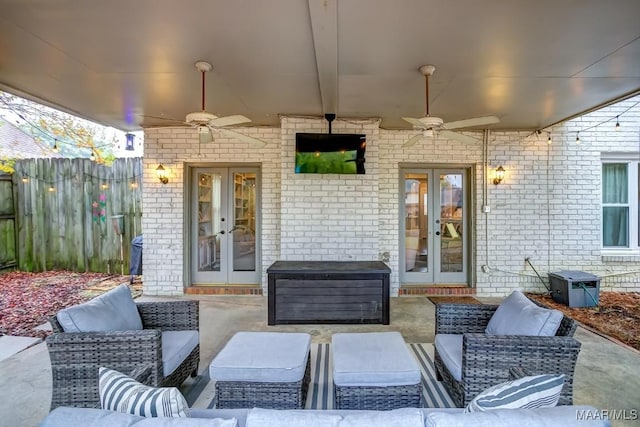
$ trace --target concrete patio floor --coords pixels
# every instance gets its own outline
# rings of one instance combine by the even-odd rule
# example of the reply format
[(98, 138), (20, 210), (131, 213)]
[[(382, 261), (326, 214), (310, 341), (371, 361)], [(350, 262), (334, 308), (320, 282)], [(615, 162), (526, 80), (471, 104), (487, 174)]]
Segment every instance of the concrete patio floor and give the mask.
[[(200, 372), (205, 371), (213, 358), (236, 331), (301, 331), (310, 333), (314, 342), (329, 342), (332, 334), (338, 332), (375, 331), (400, 331), (407, 342), (425, 343), (434, 341), (434, 306), (426, 297), (403, 297), (391, 298), (391, 325), (306, 325), (266, 326), (267, 308), (266, 297), (256, 296), (186, 296), (182, 298), (200, 300), (200, 333), (201, 355)], [(580, 327), (574, 337), (583, 344), (576, 368), (574, 386), (574, 403), (587, 404), (602, 409), (613, 410), (640, 411), (640, 352), (614, 343), (592, 332)], [(36, 427), (48, 413), (51, 396), (51, 369), (46, 344), (42, 342), (0, 362), (0, 426), (13, 427)], [(613, 426), (640, 425), (640, 420), (614, 421)], [(157, 297), (141, 297), (140, 300), (163, 300)], [(495, 302), (495, 299), (477, 298), (485, 302)]]

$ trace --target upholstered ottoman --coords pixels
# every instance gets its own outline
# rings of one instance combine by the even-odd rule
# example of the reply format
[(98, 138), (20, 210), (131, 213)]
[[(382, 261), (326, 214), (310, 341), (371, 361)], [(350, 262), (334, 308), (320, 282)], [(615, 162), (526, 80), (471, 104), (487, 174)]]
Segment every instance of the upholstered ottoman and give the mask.
[(401, 334), (397, 332), (375, 332), (373, 333), (337, 333), (332, 336), (332, 345), (333, 375), (335, 402), (336, 409), (387, 410), (406, 407), (421, 407), (421, 376), (419, 366), (407, 347)]
[(310, 359), (309, 355), (311, 338), (309, 334), (301, 333), (254, 332), (238, 332), (229, 341), (209, 365), (210, 378), (215, 381), (215, 399), (217, 408), (251, 408), (256, 407), (276, 409), (303, 409), (310, 379)]

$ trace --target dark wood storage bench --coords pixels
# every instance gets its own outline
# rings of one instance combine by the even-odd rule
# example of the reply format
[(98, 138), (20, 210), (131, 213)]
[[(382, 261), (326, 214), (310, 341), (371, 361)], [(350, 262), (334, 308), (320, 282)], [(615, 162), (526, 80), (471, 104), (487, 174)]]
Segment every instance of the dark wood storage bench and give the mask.
[(381, 261), (277, 261), (267, 269), (268, 279), (268, 325), (287, 324), (352, 323), (389, 324), (389, 284), (390, 268)]

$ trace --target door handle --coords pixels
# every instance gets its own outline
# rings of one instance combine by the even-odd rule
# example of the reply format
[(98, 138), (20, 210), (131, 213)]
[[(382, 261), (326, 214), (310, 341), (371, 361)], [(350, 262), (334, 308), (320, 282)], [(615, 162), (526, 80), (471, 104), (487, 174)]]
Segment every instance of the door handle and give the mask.
[(439, 236), (441, 234), (440, 231), (436, 231), (435, 234), (437, 236)]

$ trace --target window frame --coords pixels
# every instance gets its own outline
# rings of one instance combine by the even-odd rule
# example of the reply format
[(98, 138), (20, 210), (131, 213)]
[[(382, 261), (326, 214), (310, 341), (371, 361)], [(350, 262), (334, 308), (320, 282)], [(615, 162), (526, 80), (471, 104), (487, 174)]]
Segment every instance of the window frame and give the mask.
[[(640, 186), (639, 182), (640, 178), (640, 161), (638, 153), (603, 153), (601, 156), (600, 179), (601, 194), (600, 197), (600, 221), (601, 229), (600, 233), (601, 253), (606, 256), (618, 256), (623, 255), (636, 256), (640, 256), (640, 211), (639, 207), (640, 203)], [(628, 247), (604, 247), (604, 218), (603, 211), (605, 206), (623, 206), (620, 204), (604, 204), (603, 165), (607, 163), (627, 164), (627, 190), (628, 222)]]

